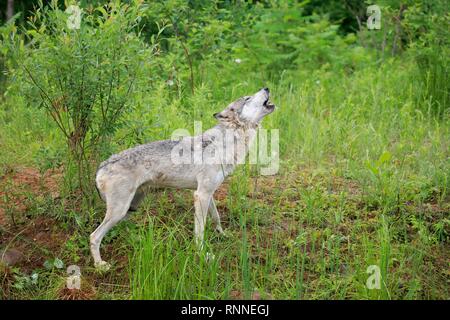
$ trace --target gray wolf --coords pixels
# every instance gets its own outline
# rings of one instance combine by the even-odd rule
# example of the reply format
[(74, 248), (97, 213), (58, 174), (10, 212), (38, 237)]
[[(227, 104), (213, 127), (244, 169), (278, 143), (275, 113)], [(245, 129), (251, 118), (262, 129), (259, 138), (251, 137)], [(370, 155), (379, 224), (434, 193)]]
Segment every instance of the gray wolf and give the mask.
[(153, 188), (182, 188), (194, 190), (195, 219), (194, 224), (195, 242), (201, 250), (203, 243), (203, 239), (206, 217), (209, 212), (218, 232), (223, 234), (219, 215), (212, 196), (216, 190), (237, 165), (245, 161), (245, 157), (255, 137), (257, 128), (264, 117), (274, 111), (275, 107), (269, 100), (270, 93), (268, 88), (263, 88), (251, 96), (245, 96), (231, 103), (221, 112), (214, 114), (219, 123), (214, 127), (197, 136), (153, 142), (135, 147), (111, 156), (108, 160), (101, 163), (96, 174), (96, 186), (102, 199), (106, 202), (106, 214), (103, 221), (90, 236), (90, 248), (96, 268), (105, 270), (109, 269), (109, 264), (102, 260), (100, 253), (100, 244), (106, 233), (126, 216), (128, 211), (135, 211), (147, 192)]

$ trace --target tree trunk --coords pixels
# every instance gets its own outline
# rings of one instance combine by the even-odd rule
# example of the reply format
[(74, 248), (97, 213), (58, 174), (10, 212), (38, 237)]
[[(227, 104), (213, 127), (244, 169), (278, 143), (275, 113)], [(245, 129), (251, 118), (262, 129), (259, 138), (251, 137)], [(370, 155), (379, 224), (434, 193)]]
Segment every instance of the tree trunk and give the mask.
[(8, 0), (7, 2), (6, 17), (6, 21), (7, 21), (13, 17), (14, 13), (14, 0)]

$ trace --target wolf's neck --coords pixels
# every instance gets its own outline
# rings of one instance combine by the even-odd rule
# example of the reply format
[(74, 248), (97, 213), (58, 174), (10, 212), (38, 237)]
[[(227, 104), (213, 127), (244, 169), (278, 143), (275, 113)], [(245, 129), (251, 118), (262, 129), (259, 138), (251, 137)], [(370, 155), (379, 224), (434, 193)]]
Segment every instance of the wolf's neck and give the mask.
[(258, 123), (249, 123), (251, 122), (246, 123), (240, 122), (241, 123), (233, 122), (222, 122), (218, 124), (217, 124), (214, 128), (219, 130), (225, 132), (228, 130), (239, 132), (248, 133), (246, 132), (254, 131), (261, 127), (262, 126)]
[(238, 117), (234, 117), (230, 119), (225, 119), (221, 120), (218, 126), (221, 126), (227, 129), (240, 129), (245, 130), (252, 129), (256, 129), (261, 125), (258, 123), (256, 123), (248, 121), (243, 121), (238, 118)]
[[(241, 164), (245, 163), (245, 160), (256, 139), (257, 135), (257, 127), (245, 128), (242, 127), (238, 128), (233, 128), (220, 123), (214, 127), (204, 133), (207, 136), (211, 134), (214, 135), (219, 131), (222, 136), (222, 143), (224, 144), (219, 147), (223, 149), (223, 153), (230, 156), (229, 152), (231, 152), (234, 160), (232, 163), (227, 163), (234, 168), (237, 164)], [(230, 170), (233, 171), (232, 167)]]
[(233, 132), (233, 136), (236, 138), (244, 140), (246, 145), (251, 141), (248, 140), (251, 140), (255, 135), (257, 130), (262, 127), (260, 124), (251, 125), (234, 127), (235, 126), (230, 126), (223, 123), (219, 123), (219, 124), (212, 128), (211, 129), (219, 130), (220, 131), (225, 135), (229, 131)]

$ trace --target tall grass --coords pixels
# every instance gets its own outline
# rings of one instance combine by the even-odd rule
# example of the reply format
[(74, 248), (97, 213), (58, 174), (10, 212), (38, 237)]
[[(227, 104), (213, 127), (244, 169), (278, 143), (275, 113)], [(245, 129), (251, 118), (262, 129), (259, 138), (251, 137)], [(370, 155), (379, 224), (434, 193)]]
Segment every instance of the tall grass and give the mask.
[(148, 225), (140, 233), (139, 241), (134, 242), (134, 250), (129, 264), (138, 267), (130, 270), (132, 297), (140, 299), (212, 299), (217, 298), (217, 291), (221, 289), (217, 276), (221, 255), (213, 258), (197, 253), (191, 240), (177, 226), (169, 228), (163, 224), (159, 226), (157, 219), (150, 217)]

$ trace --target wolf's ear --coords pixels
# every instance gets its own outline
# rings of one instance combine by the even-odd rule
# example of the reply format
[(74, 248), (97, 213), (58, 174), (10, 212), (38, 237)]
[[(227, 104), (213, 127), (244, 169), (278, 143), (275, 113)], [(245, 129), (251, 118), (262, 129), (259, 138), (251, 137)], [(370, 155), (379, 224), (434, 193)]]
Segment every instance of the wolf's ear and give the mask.
[(214, 118), (221, 120), (219, 119), (227, 118), (220, 112), (216, 113), (215, 114), (214, 112), (213, 117), (216, 117)]

